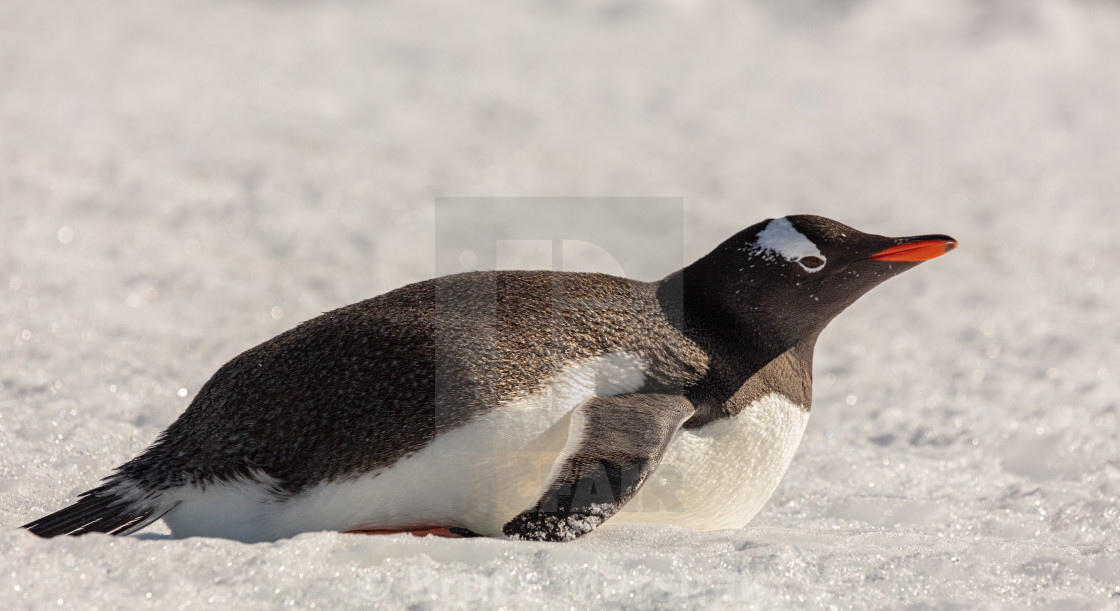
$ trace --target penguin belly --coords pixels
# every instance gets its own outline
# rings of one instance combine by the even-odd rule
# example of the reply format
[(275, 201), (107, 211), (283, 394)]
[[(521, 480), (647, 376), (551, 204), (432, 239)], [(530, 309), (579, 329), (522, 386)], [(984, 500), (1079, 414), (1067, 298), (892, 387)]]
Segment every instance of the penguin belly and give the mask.
[(268, 476), (175, 492), (181, 503), (163, 517), (175, 536), (217, 536), (249, 542), (276, 540), (309, 531), (330, 530), (414, 530), (431, 527), (463, 527), (483, 535), (500, 535), (502, 526), (532, 502), (567, 440), (570, 407), (553, 404), (551, 393), (542, 393), (533, 407), (522, 401), (499, 407), (439, 437), (420, 451), (378, 471), (320, 483), (290, 497), (270, 495)]
[(317, 530), (414, 530), (431, 527), (461, 527), (483, 535), (501, 536), (503, 525), (536, 500), (568, 438), (571, 411), (588, 398), (632, 392), (641, 386), (645, 378), (639, 360), (623, 353), (612, 353), (568, 366), (534, 394), (497, 406), (441, 435), (419, 451), (377, 471), (320, 483), (290, 497), (271, 495), (268, 476), (195, 488), (187, 486), (166, 495), (180, 503), (163, 517), (175, 536), (219, 536), (248, 542), (273, 540)]
[(758, 513), (770, 497), (788, 468), (805, 431), (809, 413), (783, 395), (771, 393), (754, 402), (734, 417), (717, 420), (697, 429), (679, 429), (659, 467), (649, 477), (636, 496), (611, 519), (610, 523), (652, 522), (672, 524), (702, 530), (742, 528)]

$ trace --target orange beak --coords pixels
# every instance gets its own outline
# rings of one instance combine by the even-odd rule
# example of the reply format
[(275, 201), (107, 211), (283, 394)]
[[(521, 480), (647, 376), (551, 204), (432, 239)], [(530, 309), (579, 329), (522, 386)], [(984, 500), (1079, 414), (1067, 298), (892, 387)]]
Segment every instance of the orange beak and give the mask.
[(938, 257), (956, 248), (958, 244), (956, 240), (946, 236), (929, 237), (931, 238), (918, 238), (885, 249), (873, 255), (868, 259), (884, 261), (891, 261), (914, 262), (924, 261)]

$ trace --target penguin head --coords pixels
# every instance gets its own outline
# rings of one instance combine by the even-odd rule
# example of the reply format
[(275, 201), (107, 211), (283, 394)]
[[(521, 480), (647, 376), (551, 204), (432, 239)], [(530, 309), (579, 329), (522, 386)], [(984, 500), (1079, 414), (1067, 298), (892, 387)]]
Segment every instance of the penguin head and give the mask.
[(865, 233), (833, 220), (814, 215), (794, 215), (758, 223), (736, 234), (697, 264), (696, 280), (708, 286), (702, 290), (720, 304), (719, 309), (731, 312), (745, 324), (764, 329), (767, 334), (777, 334), (787, 342), (816, 336), (833, 318), (861, 296), (882, 282), (927, 260), (944, 254), (957, 246), (956, 240), (946, 235), (924, 235), (895, 238)]

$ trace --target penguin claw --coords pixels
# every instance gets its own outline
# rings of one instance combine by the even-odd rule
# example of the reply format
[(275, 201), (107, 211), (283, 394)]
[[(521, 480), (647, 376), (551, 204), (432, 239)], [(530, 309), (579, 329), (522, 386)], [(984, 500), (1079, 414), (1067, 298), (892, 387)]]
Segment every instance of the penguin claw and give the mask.
[(528, 511), (515, 517), (503, 527), (503, 534), (515, 540), (556, 542), (571, 541), (591, 531), (605, 520), (604, 516), (587, 513), (571, 513), (563, 515), (538, 511)]

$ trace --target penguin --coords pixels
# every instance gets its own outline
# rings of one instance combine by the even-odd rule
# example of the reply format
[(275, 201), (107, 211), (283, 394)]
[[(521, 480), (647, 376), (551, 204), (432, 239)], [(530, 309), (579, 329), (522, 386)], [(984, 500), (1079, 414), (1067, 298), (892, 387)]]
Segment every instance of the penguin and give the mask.
[(886, 279), (954, 249), (958, 242), (945, 234), (893, 238), (869, 234), (821, 216), (796, 215), (762, 221), (735, 234), (702, 258), (656, 282), (644, 282), (601, 274), (540, 271), (467, 272), (419, 282), (315, 317), (237, 356), (218, 370), (183, 412), (150, 446), (67, 507), (23, 526), (43, 538), (97, 532), (127, 536), (162, 518), (175, 537), (212, 536), (251, 542), (276, 540), (308, 531), (397, 532), (569, 542), (607, 522), (663, 522), (698, 529), (742, 528), (763, 508), (793, 459), (811, 411), (813, 352), (818, 335), (837, 314)]

